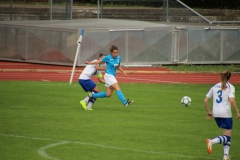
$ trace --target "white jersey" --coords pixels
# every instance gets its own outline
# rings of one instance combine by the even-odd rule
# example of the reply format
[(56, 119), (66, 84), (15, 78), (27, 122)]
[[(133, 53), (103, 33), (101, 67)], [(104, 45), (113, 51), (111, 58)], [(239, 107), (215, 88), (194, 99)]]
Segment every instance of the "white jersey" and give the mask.
[[(95, 64), (91, 65), (87, 65), (82, 72), (79, 77), (79, 79), (81, 79), (85, 80), (90, 79), (95, 75), (101, 74), (101, 71), (96, 70), (95, 65)], [(98, 60), (94, 60), (91, 62), (96, 61)]]
[(212, 108), (213, 117), (228, 118), (232, 117), (231, 106), (231, 102), (230, 104), (229, 98), (233, 97), (234, 99), (235, 97), (235, 89), (233, 85), (228, 82), (226, 84), (227, 88), (224, 90), (221, 89), (221, 82), (212, 87), (209, 91), (206, 96), (210, 98), (213, 98), (213, 110)]

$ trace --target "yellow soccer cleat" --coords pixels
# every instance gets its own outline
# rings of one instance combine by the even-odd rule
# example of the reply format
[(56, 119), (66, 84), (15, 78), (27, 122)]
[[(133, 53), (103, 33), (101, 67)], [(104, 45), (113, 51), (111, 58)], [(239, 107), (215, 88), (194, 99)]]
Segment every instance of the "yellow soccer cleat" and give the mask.
[(84, 100), (81, 100), (80, 103), (82, 107), (86, 110), (88, 110), (87, 108), (87, 104), (88, 103), (84, 102)]

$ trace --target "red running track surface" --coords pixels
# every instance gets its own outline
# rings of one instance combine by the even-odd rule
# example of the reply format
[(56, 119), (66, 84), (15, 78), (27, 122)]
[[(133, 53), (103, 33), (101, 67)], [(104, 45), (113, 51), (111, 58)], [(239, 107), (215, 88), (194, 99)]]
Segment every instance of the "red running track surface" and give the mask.
[[(129, 75), (125, 77), (122, 73), (118, 73), (117, 76), (119, 83), (178, 83), (201, 84), (214, 84), (220, 82), (220, 74), (214, 74), (206, 73), (208, 74), (198, 73), (171, 73), (167, 70), (163, 68), (123, 68)], [(69, 82), (71, 74), (72, 67), (64, 66), (60, 66), (46, 65), (26, 63), (12, 62), (8, 62), (0, 61), (0, 80), (10, 81), (40, 81)], [(240, 84), (240, 74), (233, 73), (230, 81), (233, 84)], [(83, 68), (81, 67), (77, 67), (76, 70), (77, 71), (74, 75), (73, 82), (77, 82), (80, 73)], [(96, 76), (92, 80), (97, 81)]]

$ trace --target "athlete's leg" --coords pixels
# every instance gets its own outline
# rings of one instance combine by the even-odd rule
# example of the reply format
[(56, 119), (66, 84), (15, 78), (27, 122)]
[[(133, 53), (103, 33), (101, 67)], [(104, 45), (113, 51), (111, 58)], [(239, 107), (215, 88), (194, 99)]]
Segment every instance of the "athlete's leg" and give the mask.
[(232, 135), (232, 130), (224, 129), (222, 129), (223, 135), (225, 135), (231, 137)]
[(230, 145), (231, 143), (232, 130), (222, 129), (223, 133), (223, 135), (227, 137), (227, 142), (223, 143), (223, 148), (224, 156), (227, 157), (229, 156)]
[(215, 118), (216, 124), (217, 122), (218, 127), (222, 128), (222, 131), (223, 135), (215, 137), (216, 138), (211, 139), (207, 139), (206, 141), (208, 146), (207, 150), (210, 155), (212, 152), (212, 145), (215, 144), (223, 144), (224, 155), (228, 155), (230, 147), (231, 138), (232, 134), (232, 118)]
[[(93, 94), (98, 93), (100, 92), (100, 88), (99, 90), (98, 86), (94, 86), (96, 87), (89, 92), (92, 92)], [(88, 102), (90, 102), (89, 96), (85, 97), (85, 99), (83, 101), (87, 103)], [(96, 100), (97, 99), (93, 100), (91, 105), (87, 105), (89, 106), (86, 108), (91, 108), (91, 107)]]
[[(85, 92), (91, 91), (89, 92), (95, 91), (93, 92), (98, 92), (100, 91), (96, 84), (90, 79), (86, 80), (83, 80), (79, 79), (79, 84), (81, 85)], [(80, 101), (80, 103), (85, 110), (91, 109), (91, 107), (95, 101), (96, 99), (91, 100), (91, 102), (89, 106), (88, 103), (90, 100), (88, 96), (85, 99)]]
[(89, 111), (91, 109), (93, 104), (94, 104), (97, 99), (93, 98), (91, 98), (88, 103), (87, 108)]
[(100, 92), (96, 94), (93, 94), (92, 97), (95, 98), (101, 98), (110, 97), (112, 95), (113, 89), (111, 86), (113, 83), (117, 82), (114, 76), (106, 74), (105, 73), (104, 77), (106, 89), (106, 92)]
[(96, 92), (96, 93), (100, 92), (100, 90), (97, 85), (92, 91), (92, 92)]
[[(79, 79), (79, 84), (81, 85), (85, 92), (89, 92), (90, 90), (90, 92), (95, 91), (96, 92), (100, 92), (99, 88), (97, 86), (91, 79), (85, 80)], [(87, 103), (89, 101), (89, 97), (87, 97), (83, 100), (81, 100), (85, 103)]]
[(127, 103), (127, 102), (124, 95), (121, 90), (120, 86), (119, 85), (117, 81), (116, 83), (114, 83), (111, 87), (115, 89), (116, 91), (116, 93), (118, 97), (124, 105)]
[(113, 90), (114, 89), (110, 87), (106, 87), (106, 92), (101, 92), (94, 94), (92, 94), (92, 98), (100, 98), (111, 97)]
[(106, 87), (106, 89), (107, 97), (111, 97), (112, 94), (114, 89), (111, 87)]
[(222, 136), (218, 136), (212, 139), (208, 139), (206, 140), (207, 146), (207, 151), (210, 155), (212, 152), (212, 145), (217, 144), (223, 144), (223, 146), (226, 146), (225, 149), (227, 153), (228, 153), (230, 146), (231, 137), (230, 137), (226, 135), (220, 135)]

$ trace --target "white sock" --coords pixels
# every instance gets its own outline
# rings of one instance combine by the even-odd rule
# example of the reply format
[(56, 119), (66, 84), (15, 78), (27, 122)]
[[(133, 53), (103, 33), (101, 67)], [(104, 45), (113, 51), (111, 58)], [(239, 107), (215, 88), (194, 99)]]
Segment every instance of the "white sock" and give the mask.
[(217, 137), (211, 140), (212, 144), (219, 144), (220, 142), (219, 138)]
[(93, 104), (90, 100), (90, 102), (88, 104), (87, 108), (91, 108)]
[[(83, 101), (87, 103), (89, 101), (89, 97), (87, 96)], [(91, 93), (94, 94), (94, 92)]]
[(223, 147), (224, 155), (229, 155), (230, 146), (230, 142), (228, 142), (224, 144)]
[(212, 144), (223, 144), (227, 142), (228, 141), (226, 136), (219, 136), (217, 137), (216, 137), (210, 141), (212, 141)]
[(87, 103), (89, 99), (88, 95), (83, 101)]

